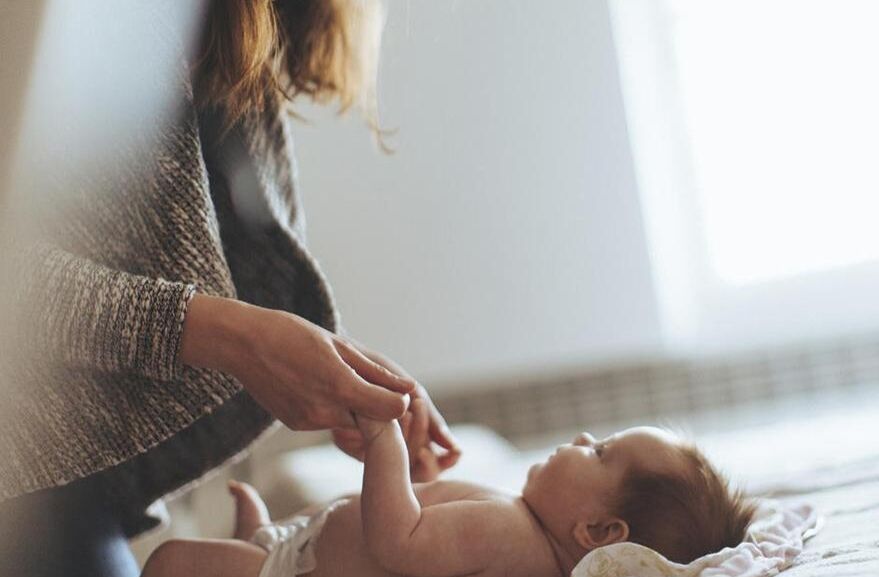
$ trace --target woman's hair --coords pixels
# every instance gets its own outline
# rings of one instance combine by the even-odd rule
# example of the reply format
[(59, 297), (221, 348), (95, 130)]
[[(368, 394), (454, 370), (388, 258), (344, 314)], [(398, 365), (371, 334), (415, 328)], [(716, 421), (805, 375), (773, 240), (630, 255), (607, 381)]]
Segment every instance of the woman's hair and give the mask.
[(376, 83), (378, 54), (384, 15), (381, 0), (211, 0), (200, 56), (196, 63), (196, 99), (200, 106), (216, 106), (222, 109), (227, 125), (231, 125), (249, 112), (263, 108), (271, 91), (279, 91), (290, 100), (303, 93), (320, 103), (338, 99), (343, 111), (355, 104), (361, 108), (373, 128), (377, 128)]
[(686, 564), (704, 555), (729, 547), (735, 547), (744, 539), (747, 528), (753, 520), (756, 505), (737, 490), (732, 492), (728, 482), (696, 447), (686, 444), (678, 450), (686, 464), (684, 473), (671, 474), (631, 469), (627, 472), (617, 499), (617, 514), (629, 524), (628, 540), (648, 547), (662, 554), (671, 561)]

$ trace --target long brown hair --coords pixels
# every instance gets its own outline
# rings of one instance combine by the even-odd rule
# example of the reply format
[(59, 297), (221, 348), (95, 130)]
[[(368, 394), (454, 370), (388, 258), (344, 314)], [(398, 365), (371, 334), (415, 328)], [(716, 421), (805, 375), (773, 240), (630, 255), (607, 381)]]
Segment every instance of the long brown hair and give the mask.
[(196, 96), (199, 106), (216, 106), (222, 109), (227, 125), (232, 124), (250, 111), (263, 109), (270, 90), (276, 90), (290, 100), (302, 93), (319, 102), (338, 101), (343, 111), (355, 105), (361, 108), (371, 126), (377, 130), (376, 82), (378, 54), (384, 15), (382, 0), (211, 0), (201, 53), (196, 66)]

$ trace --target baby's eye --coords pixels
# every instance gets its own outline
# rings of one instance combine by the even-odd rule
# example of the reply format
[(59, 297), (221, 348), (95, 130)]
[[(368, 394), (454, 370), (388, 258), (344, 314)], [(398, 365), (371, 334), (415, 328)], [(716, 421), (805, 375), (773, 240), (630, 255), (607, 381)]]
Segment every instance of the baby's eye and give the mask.
[(595, 453), (600, 457), (602, 456), (604, 451), (604, 447), (600, 445), (598, 445), (594, 447), (594, 449)]

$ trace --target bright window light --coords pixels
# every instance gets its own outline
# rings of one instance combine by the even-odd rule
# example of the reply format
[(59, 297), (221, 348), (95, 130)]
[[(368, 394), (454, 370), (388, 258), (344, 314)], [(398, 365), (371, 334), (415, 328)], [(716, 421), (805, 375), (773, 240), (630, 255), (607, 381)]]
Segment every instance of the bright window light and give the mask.
[(879, 3), (875, 0), (668, 0), (672, 9), (672, 43), (687, 130), (689, 134), (702, 228), (710, 264), (721, 281), (741, 285), (834, 268), (879, 259), (879, 76), (876, 72), (879, 55)]

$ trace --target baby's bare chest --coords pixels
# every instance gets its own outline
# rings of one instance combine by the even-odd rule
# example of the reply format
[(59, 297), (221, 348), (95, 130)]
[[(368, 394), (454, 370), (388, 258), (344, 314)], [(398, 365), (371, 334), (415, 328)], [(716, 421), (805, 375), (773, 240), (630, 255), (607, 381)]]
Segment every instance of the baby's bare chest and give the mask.
[(354, 497), (331, 513), (326, 522), (318, 539), (316, 551), (317, 567), (308, 577), (339, 577), (355, 575), (362, 577), (386, 577), (393, 574), (386, 571), (377, 564), (369, 553), (363, 536), (359, 497)]
[(497, 490), (492, 488), (461, 481), (435, 481), (430, 483), (423, 483), (414, 485), (416, 496), (423, 507), (446, 503), (461, 501), (499, 501), (512, 504), (515, 495)]
[[(327, 520), (317, 543), (317, 569), (308, 577), (349, 577), (354, 574), (360, 577), (399, 577), (377, 564), (369, 552), (363, 536), (360, 503), (359, 497), (354, 497), (333, 512)], [(512, 530), (503, 536), (486, 536), (486, 540), (504, 538), (509, 545), (509, 553), (504, 562), (488, 570), (481, 577), (503, 576), (508, 577), (539, 577), (541, 572), (534, 560), (542, 556), (533, 548), (540, 547), (540, 542), (524, 526), (518, 530)], [(512, 495), (468, 483), (447, 481), (415, 485), (415, 492), (423, 507), (464, 500), (500, 500), (512, 502)]]

